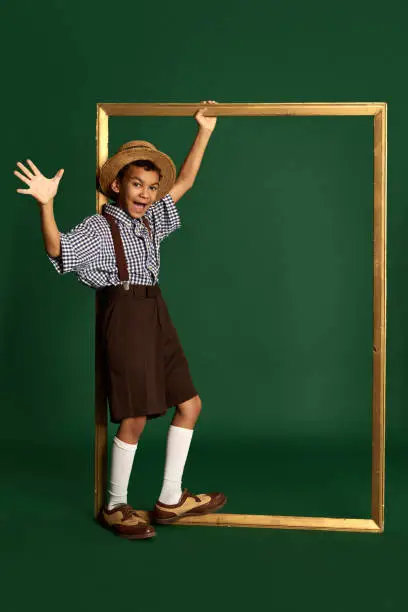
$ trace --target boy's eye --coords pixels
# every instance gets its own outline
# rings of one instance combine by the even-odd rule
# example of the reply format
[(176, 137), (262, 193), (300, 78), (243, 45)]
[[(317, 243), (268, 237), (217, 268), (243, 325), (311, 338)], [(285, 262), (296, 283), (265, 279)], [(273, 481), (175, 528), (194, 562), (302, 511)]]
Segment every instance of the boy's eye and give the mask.
[[(141, 186), (141, 184), (137, 182), (132, 183), (136, 186)], [(157, 190), (157, 187), (155, 186), (153, 186), (152, 189)]]

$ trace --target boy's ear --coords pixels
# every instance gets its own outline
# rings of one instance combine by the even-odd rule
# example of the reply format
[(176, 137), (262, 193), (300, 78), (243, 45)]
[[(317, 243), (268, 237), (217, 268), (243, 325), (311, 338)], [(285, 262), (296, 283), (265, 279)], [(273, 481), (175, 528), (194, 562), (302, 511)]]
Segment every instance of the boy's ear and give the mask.
[(118, 193), (119, 193), (120, 189), (119, 188), (119, 182), (117, 178), (115, 178), (113, 182), (111, 184), (111, 188), (113, 192)]

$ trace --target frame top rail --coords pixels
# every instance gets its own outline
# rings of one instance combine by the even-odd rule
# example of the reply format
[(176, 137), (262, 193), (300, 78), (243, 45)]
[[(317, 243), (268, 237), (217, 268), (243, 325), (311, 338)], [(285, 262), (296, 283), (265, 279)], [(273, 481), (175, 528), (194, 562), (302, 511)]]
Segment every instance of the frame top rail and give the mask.
[(98, 103), (97, 107), (109, 116), (192, 116), (201, 108), (207, 108), (206, 116), (278, 116), (287, 115), (296, 116), (363, 115), (376, 115), (386, 109), (386, 102), (322, 103), (308, 103), (219, 103), (215, 106), (193, 103)]

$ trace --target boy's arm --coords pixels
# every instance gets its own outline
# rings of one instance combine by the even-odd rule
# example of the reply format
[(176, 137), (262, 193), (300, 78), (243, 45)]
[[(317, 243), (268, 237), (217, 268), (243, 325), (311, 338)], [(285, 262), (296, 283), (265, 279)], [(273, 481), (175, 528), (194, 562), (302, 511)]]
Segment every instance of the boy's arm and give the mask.
[[(207, 117), (203, 114), (206, 109), (202, 108), (195, 115), (196, 120), (199, 125), (199, 129), (193, 144), (182, 166), (176, 181), (174, 185), (169, 192), (175, 203), (193, 186), (195, 180), (202, 161), (203, 156), (216, 123), (217, 117)], [(210, 103), (217, 104), (215, 101), (209, 101)]]
[(96, 215), (87, 218), (68, 233), (59, 232), (54, 216), (54, 199), (64, 170), (60, 169), (53, 178), (49, 179), (45, 177), (31, 160), (27, 159), (30, 169), (20, 162), (16, 162), (22, 172), (15, 170), (14, 174), (27, 185), (29, 189), (17, 189), (18, 193), (33, 196), (40, 207), (41, 227), (46, 252), (57, 272), (61, 274), (78, 270), (96, 259), (101, 249), (101, 238)]
[(56, 224), (53, 207), (54, 200), (53, 199), (40, 208), (41, 226), (45, 248), (47, 253), (50, 257), (59, 257), (61, 254), (61, 246), (60, 233)]
[(193, 185), (202, 161), (203, 156), (211, 135), (211, 131), (205, 129), (200, 127), (192, 146), (182, 166), (175, 183), (169, 192), (171, 195), (175, 204)]

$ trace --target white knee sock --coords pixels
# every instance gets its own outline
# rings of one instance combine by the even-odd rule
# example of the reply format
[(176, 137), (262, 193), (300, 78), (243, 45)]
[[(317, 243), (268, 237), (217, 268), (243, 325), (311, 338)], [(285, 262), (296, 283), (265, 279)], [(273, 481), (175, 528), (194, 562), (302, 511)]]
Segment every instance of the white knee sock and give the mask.
[(167, 438), (166, 457), (162, 490), (159, 497), (159, 501), (165, 504), (177, 504), (180, 499), (182, 492), (181, 486), (183, 473), (193, 433), (193, 430), (170, 425)]
[(134, 458), (138, 443), (134, 445), (126, 443), (115, 436), (113, 440), (111, 459), (110, 481), (108, 489), (109, 499), (107, 506), (110, 511), (117, 504), (127, 503), (127, 491)]

